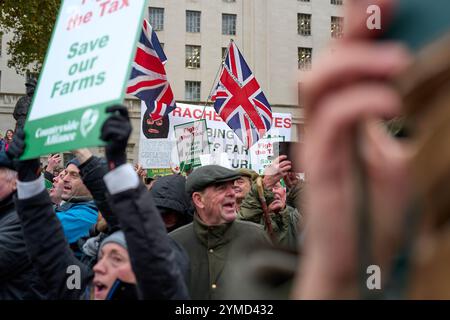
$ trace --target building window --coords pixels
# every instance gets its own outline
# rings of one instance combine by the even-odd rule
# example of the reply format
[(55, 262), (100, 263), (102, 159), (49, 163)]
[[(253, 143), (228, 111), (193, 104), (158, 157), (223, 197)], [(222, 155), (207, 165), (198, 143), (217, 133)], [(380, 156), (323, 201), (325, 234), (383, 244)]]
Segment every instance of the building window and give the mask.
[(332, 38), (342, 38), (343, 34), (343, 26), (344, 22), (342, 17), (336, 17), (332, 16), (331, 19), (331, 34)]
[(185, 100), (190, 101), (200, 101), (200, 94), (201, 82), (195, 81), (186, 81), (185, 84)]
[(201, 12), (199, 11), (191, 11), (187, 10), (186, 13), (186, 32), (194, 33), (198, 33), (200, 32), (200, 28)]
[(298, 49), (298, 68), (301, 70), (307, 70), (311, 69), (312, 61), (312, 48), (308, 48), (300, 47)]
[(186, 67), (195, 69), (200, 68), (200, 62), (201, 48), (200, 46), (186, 45)]
[(235, 14), (222, 14), (222, 34), (225, 35), (236, 35), (236, 25), (237, 15)]
[(149, 10), (149, 21), (154, 31), (160, 31), (164, 30), (164, 8), (158, 8), (150, 7)]
[(310, 0), (298, 0), (301, 2), (310, 2)]
[(298, 16), (298, 34), (305, 36), (310, 36), (311, 34), (311, 14), (305, 14), (299, 13)]
[(334, 5), (343, 5), (343, 0), (331, 0), (331, 4)]

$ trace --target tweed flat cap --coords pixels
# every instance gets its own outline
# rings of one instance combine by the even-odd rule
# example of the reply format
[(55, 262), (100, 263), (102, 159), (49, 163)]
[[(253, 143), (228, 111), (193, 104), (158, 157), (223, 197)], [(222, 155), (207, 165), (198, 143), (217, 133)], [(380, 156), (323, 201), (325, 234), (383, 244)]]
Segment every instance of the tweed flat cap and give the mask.
[(188, 176), (186, 183), (186, 192), (191, 196), (193, 192), (202, 191), (207, 187), (214, 184), (224, 182), (237, 180), (241, 175), (239, 172), (220, 166), (216, 165), (207, 165), (197, 169)]
[(245, 176), (250, 178), (253, 181), (255, 181), (258, 177), (259, 176), (258, 173), (253, 170), (244, 168), (240, 168), (242, 169), (238, 169), (237, 172), (240, 173), (241, 176)]

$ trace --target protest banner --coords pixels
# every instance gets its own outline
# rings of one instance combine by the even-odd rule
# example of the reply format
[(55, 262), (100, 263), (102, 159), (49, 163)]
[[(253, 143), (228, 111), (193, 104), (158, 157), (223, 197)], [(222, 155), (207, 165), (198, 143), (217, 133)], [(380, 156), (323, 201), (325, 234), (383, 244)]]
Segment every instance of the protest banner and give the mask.
[(101, 127), (106, 117), (105, 108), (110, 105), (123, 102), (125, 90), (130, 73), (131, 63), (136, 51), (136, 41), (141, 29), (142, 16), (146, 1), (121, 1), (67, 0), (62, 2), (31, 108), (25, 127), (27, 147), (23, 156), (26, 159), (46, 154), (103, 144), (99, 138)]
[(273, 121), (271, 130), (259, 141), (248, 150), (241, 141), (215, 111), (213, 107), (207, 107), (177, 103), (177, 108), (167, 116), (154, 122), (145, 111), (145, 104), (141, 109), (141, 121), (142, 127), (139, 148), (139, 162), (144, 168), (153, 169), (171, 168), (176, 171), (180, 169), (180, 163), (175, 134), (175, 127), (202, 119), (206, 119), (206, 134), (212, 159), (221, 159), (221, 154), (226, 153), (232, 169), (243, 168), (250, 168), (261, 173), (265, 166), (271, 163), (270, 157), (274, 153), (267, 145), (277, 141), (291, 141), (291, 133), (292, 119), (290, 113), (273, 113)]

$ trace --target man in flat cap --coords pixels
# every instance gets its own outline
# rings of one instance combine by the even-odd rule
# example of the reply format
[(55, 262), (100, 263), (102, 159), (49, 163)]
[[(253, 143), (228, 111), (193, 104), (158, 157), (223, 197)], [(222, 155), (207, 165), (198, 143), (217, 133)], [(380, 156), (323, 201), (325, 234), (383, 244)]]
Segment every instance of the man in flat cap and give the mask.
[(239, 212), (242, 202), (247, 195), (250, 191), (252, 186), (252, 183), (257, 179), (259, 175), (254, 171), (250, 169), (242, 168), (237, 170), (237, 172), (241, 174), (241, 177), (234, 181), (234, 187), (236, 195), (237, 207), (237, 211)]
[(217, 165), (208, 165), (197, 169), (187, 177), (186, 189), (193, 203), (195, 210), (193, 222), (174, 231), (170, 235), (187, 251), (190, 258), (190, 276), (188, 287), (192, 299), (224, 299), (226, 292), (228, 271), (234, 262), (234, 257), (255, 245), (269, 245), (270, 241), (261, 226), (254, 223), (236, 220), (236, 195), (234, 189), (234, 182), (241, 177), (240, 173)]
[(273, 242), (277, 245), (294, 250), (298, 248), (298, 236), (301, 217), (297, 208), (290, 206), (287, 202), (287, 190), (281, 183), (281, 178), (286, 181), (291, 169), (291, 163), (284, 154), (275, 159), (273, 163), (265, 171), (263, 177), (257, 177), (250, 187), (248, 194), (242, 202), (238, 215), (239, 219), (254, 222), (263, 225)]

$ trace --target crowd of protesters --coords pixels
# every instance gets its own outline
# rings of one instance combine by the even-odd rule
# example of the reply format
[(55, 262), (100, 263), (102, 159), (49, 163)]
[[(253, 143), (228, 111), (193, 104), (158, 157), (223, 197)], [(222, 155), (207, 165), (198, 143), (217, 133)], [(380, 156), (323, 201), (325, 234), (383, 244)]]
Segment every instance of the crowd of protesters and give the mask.
[[(286, 203), (286, 191), (279, 181), (290, 172), (290, 161), (282, 157), (277, 158), (269, 169), (276, 174), (264, 179), (252, 170), (232, 170), (216, 165), (200, 167), (187, 176), (175, 174), (154, 179), (151, 186), (146, 186), (142, 167), (126, 164), (126, 147), (131, 131), (131, 125), (126, 107), (114, 106), (107, 109), (112, 114), (102, 127), (102, 138), (107, 144), (104, 159), (94, 156), (87, 148), (73, 151), (74, 157), (61, 168), (61, 156), (50, 155), (46, 166), (42, 168), (39, 159), (18, 160), (26, 147), (24, 130), (18, 129), (13, 142), (7, 152), (2, 153), (0, 173), (2, 181), (7, 182), (2, 191), (0, 234), (2, 246), (1, 268), (2, 282), (0, 292), (2, 299), (134, 299), (138, 298), (157, 299), (224, 299), (228, 293), (229, 270), (235, 259), (256, 247), (289, 246), (295, 250), (299, 212)], [(259, 186), (264, 186), (267, 200), (265, 213), (258, 204), (260, 198), (251, 191)], [(80, 286), (74, 289), (70, 285), (70, 267), (80, 270)], [(45, 180), (53, 182), (46, 189)]]
[[(104, 158), (95, 156), (87, 149), (73, 151), (73, 159), (63, 164), (59, 155), (50, 155), (44, 169), (38, 159), (19, 160), (26, 147), (24, 130), (7, 133), (1, 145), (0, 165), (0, 300), (7, 299), (236, 299), (409, 298), (450, 298), (450, 283), (447, 271), (450, 266), (449, 234), (450, 207), (446, 190), (449, 183), (450, 159), (445, 144), (449, 137), (450, 112), (447, 111), (450, 67), (448, 45), (437, 74), (422, 73), (424, 64), (399, 43), (372, 42), (373, 32), (365, 27), (366, 11), (363, 2), (355, 1), (348, 3), (345, 38), (333, 45), (333, 51), (322, 56), (302, 87), (307, 125), (303, 151), (292, 160), (283, 155), (276, 157), (261, 175), (249, 169), (232, 170), (218, 165), (201, 166), (185, 176), (178, 174), (149, 179), (141, 167), (127, 163), (126, 148), (132, 129), (126, 106), (116, 105), (107, 108), (108, 117), (101, 130), (101, 138), (106, 144)], [(373, 288), (369, 284), (368, 266), (376, 266), (382, 271)], [(374, 0), (387, 17), (395, 0)], [(401, 115), (405, 121), (398, 131), (389, 130), (389, 120)], [(304, 181), (293, 169), (293, 161), (301, 162), (306, 171)], [(427, 112), (415, 105), (428, 99)], [(434, 79), (439, 85), (425, 86)], [(424, 121), (417, 126), (417, 117)]]

